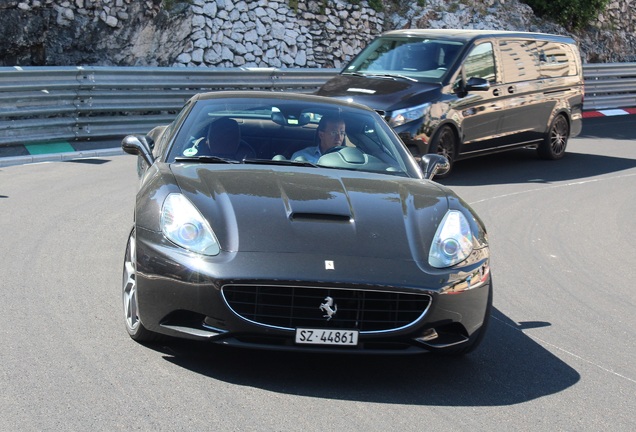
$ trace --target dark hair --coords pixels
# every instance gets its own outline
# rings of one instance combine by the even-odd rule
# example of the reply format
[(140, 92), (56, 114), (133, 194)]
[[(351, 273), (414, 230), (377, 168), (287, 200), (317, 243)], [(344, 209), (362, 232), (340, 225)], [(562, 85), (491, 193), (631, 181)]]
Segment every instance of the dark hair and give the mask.
[(323, 115), (320, 120), (318, 125), (318, 129), (319, 131), (323, 131), (328, 123), (345, 123), (344, 119), (340, 116), (339, 115), (327, 114), (328, 115)]

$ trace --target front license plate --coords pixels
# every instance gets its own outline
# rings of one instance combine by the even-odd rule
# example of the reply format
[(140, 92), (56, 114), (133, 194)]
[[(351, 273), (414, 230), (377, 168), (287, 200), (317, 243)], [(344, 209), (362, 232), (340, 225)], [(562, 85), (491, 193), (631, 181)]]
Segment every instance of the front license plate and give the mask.
[(317, 329), (297, 328), (295, 336), (295, 342), (299, 344), (333, 345), (342, 346), (356, 346), (358, 342), (358, 336), (359, 332), (356, 330), (345, 330)]

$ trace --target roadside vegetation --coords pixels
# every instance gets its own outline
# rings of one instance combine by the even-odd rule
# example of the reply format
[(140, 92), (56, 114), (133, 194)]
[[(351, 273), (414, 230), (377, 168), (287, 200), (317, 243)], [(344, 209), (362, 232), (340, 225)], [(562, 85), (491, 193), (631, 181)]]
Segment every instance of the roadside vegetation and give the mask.
[[(519, 0), (530, 6), (537, 16), (550, 19), (570, 30), (580, 30), (591, 24), (606, 7), (610, 2), (610, 0)], [(369, 7), (379, 12), (389, 9), (399, 10), (400, 4), (405, 2), (398, 0), (390, 0), (384, 2), (380, 0), (367, 0)], [(451, 10), (461, 4), (469, 4), (474, 6), (475, 1), (459, 0), (451, 0), (447, 2), (447, 7)], [(297, 10), (299, 0), (288, 0), (288, 4), (292, 9)], [(426, 7), (428, 0), (416, 0), (417, 5), (421, 7)], [(362, 0), (347, 0), (352, 4), (360, 4)], [(322, 9), (326, 8), (327, 4), (329, 0), (322, 0)], [(412, 2), (407, 2), (410, 7)]]
[(569, 30), (580, 30), (592, 23), (607, 6), (611, 0), (521, 0), (532, 8), (537, 16), (550, 18), (563, 26)]

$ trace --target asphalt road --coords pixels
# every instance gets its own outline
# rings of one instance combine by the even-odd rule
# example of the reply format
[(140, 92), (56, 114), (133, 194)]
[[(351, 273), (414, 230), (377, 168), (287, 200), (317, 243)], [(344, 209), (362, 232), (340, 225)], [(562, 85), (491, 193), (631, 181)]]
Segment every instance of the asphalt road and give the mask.
[(636, 431), (636, 292), (633, 279), (636, 257), (636, 115), (586, 120), (582, 137), (571, 140), (566, 158), (556, 162), (538, 161), (534, 152), (525, 150), (457, 163), (456, 173), (445, 181), (479, 212), (489, 229), (495, 290), (493, 319), (483, 346), (467, 357), (456, 360), (427, 356), (405, 357), (318, 356), (225, 349), (192, 342), (148, 347), (133, 342), (125, 333), (120, 296), (122, 263), (137, 183), (134, 157), (128, 155), (73, 161), (12, 166), (0, 169), (0, 429), (4, 431), (87, 430), (305, 431), (344, 430), (387, 431), (547, 431)]

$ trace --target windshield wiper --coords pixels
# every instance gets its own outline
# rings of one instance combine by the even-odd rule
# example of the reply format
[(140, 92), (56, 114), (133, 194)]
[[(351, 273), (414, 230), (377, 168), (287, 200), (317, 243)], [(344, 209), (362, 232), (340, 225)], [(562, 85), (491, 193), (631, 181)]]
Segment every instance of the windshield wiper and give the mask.
[(195, 157), (176, 157), (174, 162), (189, 162), (210, 163), (219, 163), (236, 164), (240, 163), (239, 161), (215, 156), (199, 156)]
[(351, 75), (361, 77), (366, 77), (367, 75), (363, 73), (357, 72), (343, 72), (342, 75)]
[(244, 159), (242, 162), (246, 164), (258, 164), (269, 165), (292, 166), (304, 166), (317, 167), (316, 164), (308, 161), (292, 160), (284, 160), (262, 159)]
[(370, 77), (385, 78), (394, 79), (398, 78), (408, 80), (413, 82), (417, 82), (418, 80), (414, 78), (407, 76), (399, 74), (374, 74), (370, 75), (364, 75)]

